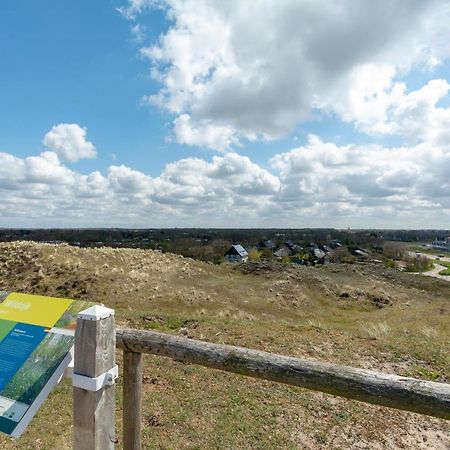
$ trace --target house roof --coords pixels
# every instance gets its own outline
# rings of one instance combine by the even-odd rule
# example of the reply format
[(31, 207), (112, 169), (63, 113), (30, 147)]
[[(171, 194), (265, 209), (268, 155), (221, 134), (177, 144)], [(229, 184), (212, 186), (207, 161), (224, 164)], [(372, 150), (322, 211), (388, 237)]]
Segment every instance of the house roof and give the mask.
[(242, 257), (248, 256), (248, 252), (240, 245), (236, 244), (237, 245), (232, 245), (225, 255), (236, 255), (236, 254)]
[(320, 259), (324, 257), (325, 256), (325, 252), (317, 248), (314, 248), (312, 251), (313, 255), (317, 258)]
[(281, 247), (281, 248), (274, 252), (274, 256), (279, 257), (288, 256), (291, 254), (291, 250), (288, 247), (284, 246), (286, 247)]
[(260, 248), (267, 248), (271, 249), (275, 248), (275, 243), (273, 241), (269, 240), (267, 240), (260, 242), (257, 246)]

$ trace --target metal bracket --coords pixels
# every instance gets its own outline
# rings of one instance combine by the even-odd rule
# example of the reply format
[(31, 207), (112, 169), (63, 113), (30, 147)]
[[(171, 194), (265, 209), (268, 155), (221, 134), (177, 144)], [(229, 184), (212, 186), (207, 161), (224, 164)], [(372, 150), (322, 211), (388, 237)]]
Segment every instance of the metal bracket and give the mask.
[[(118, 367), (116, 364), (112, 369), (94, 378), (78, 374), (73, 373), (73, 366), (72, 369), (72, 385), (85, 390), (94, 392), (98, 391), (104, 387), (109, 386), (115, 384), (115, 381), (118, 377)], [(67, 372), (71, 371), (69, 366), (68, 368), (69, 370)]]

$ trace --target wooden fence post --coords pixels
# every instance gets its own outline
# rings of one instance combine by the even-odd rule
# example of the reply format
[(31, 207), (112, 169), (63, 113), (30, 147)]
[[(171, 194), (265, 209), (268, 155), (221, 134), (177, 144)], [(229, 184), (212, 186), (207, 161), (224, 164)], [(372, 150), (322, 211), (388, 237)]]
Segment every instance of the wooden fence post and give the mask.
[(141, 432), (142, 410), (142, 353), (137, 353), (130, 351), (124, 349), (123, 368), (123, 446), (124, 450), (141, 450)]
[(113, 450), (115, 442), (115, 388), (114, 383), (116, 366), (115, 365), (115, 333), (114, 310), (96, 305), (80, 313), (77, 320), (77, 326), (75, 334), (74, 369), (73, 381), (74, 387), (74, 450)]

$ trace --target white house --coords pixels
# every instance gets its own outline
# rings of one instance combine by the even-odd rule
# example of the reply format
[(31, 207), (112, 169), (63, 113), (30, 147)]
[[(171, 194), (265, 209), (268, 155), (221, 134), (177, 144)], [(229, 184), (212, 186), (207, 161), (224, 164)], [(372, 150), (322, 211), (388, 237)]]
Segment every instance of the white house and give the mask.
[(240, 245), (232, 245), (230, 249), (225, 253), (224, 258), (226, 261), (231, 262), (246, 262), (248, 259), (248, 252)]

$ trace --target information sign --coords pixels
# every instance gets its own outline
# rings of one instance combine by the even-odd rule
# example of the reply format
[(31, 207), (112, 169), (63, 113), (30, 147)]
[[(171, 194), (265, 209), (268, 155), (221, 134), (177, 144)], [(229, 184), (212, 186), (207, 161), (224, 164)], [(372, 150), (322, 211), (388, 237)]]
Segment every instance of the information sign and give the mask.
[(79, 312), (90, 307), (94, 303), (17, 293), (0, 293), (0, 431), (14, 437), (20, 436), (45, 399), (60, 379), (72, 358), (76, 317)]

